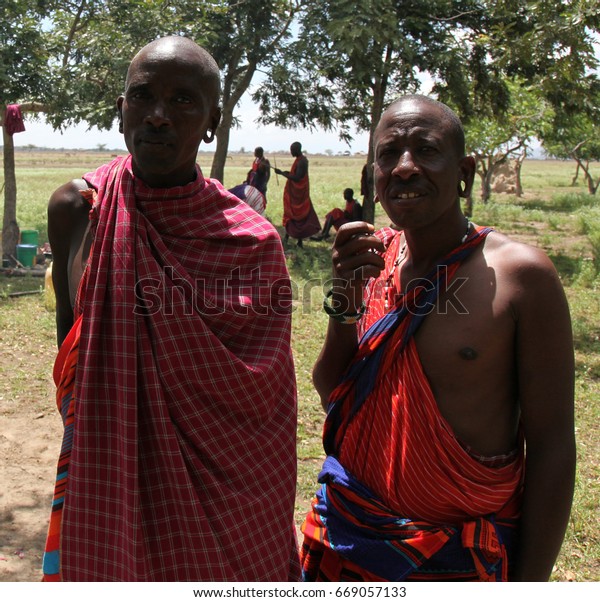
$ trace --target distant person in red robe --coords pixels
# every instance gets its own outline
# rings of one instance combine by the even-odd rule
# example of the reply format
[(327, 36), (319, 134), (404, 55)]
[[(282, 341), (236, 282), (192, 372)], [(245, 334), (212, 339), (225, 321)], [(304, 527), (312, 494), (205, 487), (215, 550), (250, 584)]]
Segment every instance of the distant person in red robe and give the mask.
[(205, 177), (196, 162), (200, 142), (212, 142), (219, 120), (220, 73), (212, 56), (190, 39), (174, 36), (152, 41), (133, 58), (128, 70), (124, 93), (117, 101), (120, 127), (130, 153), (55, 190), (48, 207), (48, 230), (53, 253), (53, 279), (57, 303), (57, 339), (60, 348), (54, 370), (58, 405), (65, 427), (43, 565), (44, 581), (129, 581), (258, 582), (298, 580), (299, 568), (294, 522), (296, 471), (296, 385), (290, 344), (291, 314), (290, 283), (280, 238), (274, 226), (217, 182)]
[(346, 188), (343, 192), (343, 197), (345, 201), (345, 205), (344, 209), (336, 207), (331, 211), (326, 214), (322, 231), (317, 235), (310, 239), (318, 241), (328, 239), (330, 235), (330, 231), (332, 227), (337, 231), (343, 224), (353, 221), (360, 221), (362, 218), (362, 206), (354, 197), (354, 191), (350, 188)]
[(425, 96), (411, 95), (398, 98), (384, 112), (374, 134), (374, 182), (379, 201), (395, 227), (377, 231), (368, 222), (350, 222), (339, 229), (332, 248), (333, 286), (323, 301), (329, 320), (325, 341), (313, 371), (314, 384), (327, 411), (323, 440), (327, 457), (318, 479), (321, 484), (303, 526), (303, 579), (334, 581), (547, 581), (562, 544), (571, 509), (576, 461), (574, 427), (574, 353), (568, 305), (557, 271), (543, 250), (514, 241), (496, 231), (473, 224), (463, 215), (459, 201), (470, 194), (475, 174), (475, 159), (465, 155), (464, 132), (459, 119), (447, 106)]
[(321, 230), (320, 222), (311, 202), (308, 166), (308, 159), (302, 154), (302, 147), (300, 142), (294, 142), (290, 147), (290, 153), (295, 159), (290, 171), (283, 171), (277, 168), (273, 170), (278, 174), (284, 176), (287, 180), (284, 190), (283, 203), (284, 207), (283, 222), (286, 232), (285, 241), (290, 237), (297, 239), (297, 246), (301, 248), (303, 244), (303, 239), (308, 238)]

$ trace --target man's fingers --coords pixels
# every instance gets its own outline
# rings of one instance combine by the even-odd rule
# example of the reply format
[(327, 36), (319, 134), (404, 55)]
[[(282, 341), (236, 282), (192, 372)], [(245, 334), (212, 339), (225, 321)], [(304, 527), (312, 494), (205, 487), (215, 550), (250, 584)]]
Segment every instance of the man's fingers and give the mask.
[(372, 277), (377, 277), (385, 266), (385, 261), (380, 255), (373, 251), (367, 251), (359, 254), (343, 255), (334, 253), (333, 260), (333, 265), (336, 276), (348, 280), (365, 280)]
[(364, 236), (370, 236), (375, 232), (373, 225), (362, 221), (350, 222), (342, 225), (337, 232), (336, 237), (335, 244), (341, 246), (347, 243), (349, 240), (361, 235)]

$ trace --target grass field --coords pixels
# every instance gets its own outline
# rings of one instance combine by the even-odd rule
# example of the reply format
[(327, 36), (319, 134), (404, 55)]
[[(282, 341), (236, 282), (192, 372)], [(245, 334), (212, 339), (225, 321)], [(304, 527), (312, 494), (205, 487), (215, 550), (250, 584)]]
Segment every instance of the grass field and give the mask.
[[(600, 476), (600, 299), (600, 197), (589, 197), (583, 182), (571, 187), (574, 163), (527, 160), (523, 169), (524, 197), (497, 195), (485, 206), (475, 200), (473, 220), (480, 224), (491, 225), (516, 239), (541, 247), (551, 256), (562, 278), (571, 307), (576, 355), (576, 394), (578, 465), (575, 499), (567, 536), (553, 574), (553, 581), (600, 581), (600, 532), (599, 528)], [(321, 432), (323, 417), (318, 398), (311, 384), (310, 373), (325, 333), (326, 317), (320, 309), (323, 282), (329, 277), (329, 242), (306, 242), (303, 251), (291, 245), (286, 251), (289, 270), (298, 290), (293, 321), (293, 348), (296, 364), (299, 398), (298, 448), (299, 468), (297, 519), (299, 524), (312, 495), (322, 459)], [(18, 221), (21, 229), (38, 229), (41, 243), (47, 241), (46, 204), (51, 191), (59, 185), (110, 159), (110, 153), (86, 152), (59, 152), (47, 153), (19, 151), (16, 156), (18, 185)], [(10, 333), (27, 340), (27, 348), (35, 350), (46, 358), (52, 356), (54, 336), (52, 315), (43, 295), (7, 299), (6, 293), (21, 290), (36, 290), (42, 283), (39, 278), (0, 278), (0, 341), (3, 346), (18, 345)], [(358, 195), (364, 157), (309, 156), (312, 199), (319, 217), (342, 202), (342, 189), (352, 187)], [(14, 365), (11, 370), (0, 364), (0, 376), (10, 373), (11, 377), (3, 379), (1, 399), (17, 400), (29, 394), (30, 381)], [(267, 216), (281, 231), (283, 179), (273, 176), (269, 186)], [(230, 156), (226, 165), (225, 186), (230, 187), (243, 181), (253, 158), (250, 154)], [(292, 157), (282, 155), (268, 158), (282, 169), (289, 169)], [(199, 156), (200, 165), (209, 174), (211, 155)], [(382, 226), (388, 223), (379, 207), (375, 225)], [(48, 407), (52, 400), (39, 400), (40, 407)], [(48, 363), (46, 379), (50, 378), (51, 367)], [(2, 412), (8, 411), (3, 401)]]

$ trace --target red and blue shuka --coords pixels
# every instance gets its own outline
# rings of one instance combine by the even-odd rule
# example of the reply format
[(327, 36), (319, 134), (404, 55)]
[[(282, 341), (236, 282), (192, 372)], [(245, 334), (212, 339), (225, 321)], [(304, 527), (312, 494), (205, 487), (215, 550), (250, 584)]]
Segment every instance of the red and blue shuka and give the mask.
[[(416, 287), (390, 301), (387, 291), (389, 274), (394, 274), (393, 265), (399, 254), (401, 234), (386, 228), (378, 233), (386, 248), (386, 266), (379, 277), (369, 282), (366, 293), (367, 305), (362, 337), (356, 354), (337, 388), (332, 392), (324, 430), (324, 445), (327, 457), (319, 478), (321, 484), (303, 526), (304, 541), (301, 553), (304, 580), (354, 581), (464, 580), (506, 581), (514, 558), (523, 476), (523, 441), (507, 456), (481, 459), (458, 440), (441, 413), (422, 367), (413, 335), (435, 303), (441, 285), (450, 283), (462, 261), (484, 241), (490, 229), (477, 228), (463, 243), (442, 260), (436, 270), (425, 279), (432, 285)], [(397, 279), (395, 290), (402, 290)]]

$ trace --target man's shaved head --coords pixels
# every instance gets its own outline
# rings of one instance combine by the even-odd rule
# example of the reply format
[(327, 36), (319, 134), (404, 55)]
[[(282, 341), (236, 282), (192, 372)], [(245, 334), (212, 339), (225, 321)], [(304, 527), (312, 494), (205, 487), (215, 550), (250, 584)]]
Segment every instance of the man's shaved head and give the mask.
[(127, 72), (126, 88), (129, 82), (130, 74), (140, 61), (150, 59), (150, 60), (165, 59), (176, 56), (197, 67), (199, 76), (205, 85), (213, 86), (217, 99), (220, 94), (220, 73), (218, 65), (212, 56), (203, 48), (189, 38), (178, 36), (168, 36), (150, 42), (137, 53), (132, 60)]
[(409, 104), (427, 104), (438, 109), (454, 140), (456, 149), (460, 157), (465, 155), (465, 139), (464, 130), (461, 122), (457, 115), (446, 105), (434, 99), (424, 95), (414, 94), (402, 96), (391, 102), (385, 110), (384, 114), (397, 111), (402, 105)]

